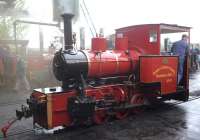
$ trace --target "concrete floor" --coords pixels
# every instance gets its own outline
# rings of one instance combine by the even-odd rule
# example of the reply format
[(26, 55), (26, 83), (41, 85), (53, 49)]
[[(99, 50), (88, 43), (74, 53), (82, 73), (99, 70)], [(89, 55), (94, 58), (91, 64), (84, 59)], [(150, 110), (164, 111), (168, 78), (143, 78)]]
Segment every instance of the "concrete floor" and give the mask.
[[(175, 106), (171, 106), (170, 104), (163, 104), (156, 108), (149, 109), (139, 114), (130, 116), (126, 119), (122, 120), (117, 120), (110, 122), (97, 126), (92, 126), (88, 128), (80, 128), (77, 130), (72, 130), (65, 133), (54, 135), (35, 134), (32, 130), (32, 118), (25, 120), (19, 121), (15, 124), (12, 127), (9, 131), (8, 135), (11, 135), (6, 139), (11, 140), (69, 140), (85, 140), (83, 139), (111, 140), (161, 140), (199, 140), (200, 128), (200, 99), (195, 100), (180, 104)], [(21, 104), (25, 102), (25, 98), (29, 96), (27, 93), (16, 93), (12, 91), (0, 90), (0, 126), (2, 126), (6, 121), (15, 116), (15, 109), (20, 107)], [(200, 71), (195, 73), (191, 74), (190, 85), (191, 96), (196, 96), (200, 95)], [(22, 133), (24, 131), (28, 132)], [(2, 139), (1, 134), (0, 139)], [(18, 135), (14, 134), (18, 133)]]

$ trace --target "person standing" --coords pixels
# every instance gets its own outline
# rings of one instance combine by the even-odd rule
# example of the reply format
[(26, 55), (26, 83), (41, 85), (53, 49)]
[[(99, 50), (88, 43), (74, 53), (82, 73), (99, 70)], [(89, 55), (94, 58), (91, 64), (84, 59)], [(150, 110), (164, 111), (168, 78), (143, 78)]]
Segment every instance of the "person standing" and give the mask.
[(23, 89), (24, 90), (30, 90), (30, 86), (28, 81), (26, 77), (26, 69), (24, 60), (18, 57), (17, 59), (16, 72), (16, 81), (15, 90), (18, 91)]
[(183, 36), (182, 34), (182, 39), (174, 43), (173, 43), (172, 47), (172, 51), (173, 55), (177, 55), (179, 56), (179, 60), (178, 75), (178, 84), (179, 84), (183, 76), (183, 72), (184, 64), (185, 57), (189, 52), (188, 40), (188, 36), (184, 34)]
[(11, 86), (12, 76), (12, 67), (11, 69), (12, 63), (11, 54), (9, 50), (9, 46), (5, 45), (1, 46), (0, 47), (0, 56), (2, 68), (1, 71), (1, 81), (3, 86), (9, 88)]

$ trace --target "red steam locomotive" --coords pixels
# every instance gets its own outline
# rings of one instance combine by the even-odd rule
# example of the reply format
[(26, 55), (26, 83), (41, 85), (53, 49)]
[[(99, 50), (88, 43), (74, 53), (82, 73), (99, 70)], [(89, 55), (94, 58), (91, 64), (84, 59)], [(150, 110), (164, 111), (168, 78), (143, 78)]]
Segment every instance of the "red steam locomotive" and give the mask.
[(68, 127), (76, 125), (85, 124), (93, 122), (97, 124), (101, 124), (110, 116), (114, 116), (118, 119), (123, 119), (133, 110), (137, 107), (142, 106), (154, 101), (174, 99), (178, 100), (187, 101), (189, 96), (188, 84), (188, 59), (185, 60), (184, 76), (179, 86), (177, 86), (178, 56), (166, 55), (160, 55), (160, 35), (164, 33), (185, 32), (190, 32), (190, 28), (181, 26), (164, 24), (152, 24), (133, 26), (117, 29), (116, 34), (115, 48), (112, 50), (108, 50), (106, 40), (105, 38), (93, 38), (91, 50), (86, 50), (74, 51), (73, 48), (71, 21), (72, 15), (64, 14), (65, 49), (60, 51), (55, 54), (53, 62), (53, 70), (56, 78), (62, 82), (62, 87), (58, 87), (38, 89), (34, 89), (30, 97), (27, 101), (28, 107), (23, 106), (21, 111), (16, 111), (18, 119), (33, 116), (33, 123), (38, 125), (46, 129), (51, 129), (59, 126)]

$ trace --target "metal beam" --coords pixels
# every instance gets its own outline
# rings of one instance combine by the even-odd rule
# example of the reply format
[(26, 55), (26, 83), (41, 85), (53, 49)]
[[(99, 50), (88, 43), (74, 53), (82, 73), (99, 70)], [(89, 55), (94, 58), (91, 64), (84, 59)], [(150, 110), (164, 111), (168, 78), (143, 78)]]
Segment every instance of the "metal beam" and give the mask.
[(47, 26), (54, 26), (59, 27), (59, 23), (54, 24), (56, 23), (51, 23), (39, 22), (33, 21), (19, 20), (15, 20), (15, 23), (19, 23), (32, 24), (40, 25)]
[(14, 33), (14, 37), (16, 50), (16, 55), (18, 53), (18, 49), (16, 41), (17, 40), (17, 36), (16, 29), (17, 23), (32, 24), (37, 25), (48, 26), (52, 26), (59, 27), (59, 23), (53, 24), (55, 23), (49, 23), (41, 22), (33, 21), (19, 20), (15, 20), (13, 24)]

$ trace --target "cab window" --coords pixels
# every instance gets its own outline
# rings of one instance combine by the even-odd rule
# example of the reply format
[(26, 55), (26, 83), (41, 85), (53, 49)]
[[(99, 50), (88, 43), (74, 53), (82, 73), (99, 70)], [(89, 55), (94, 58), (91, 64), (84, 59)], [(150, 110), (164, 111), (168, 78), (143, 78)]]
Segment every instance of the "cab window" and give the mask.
[(157, 42), (157, 32), (155, 31), (150, 31), (149, 36), (149, 42), (152, 43)]

